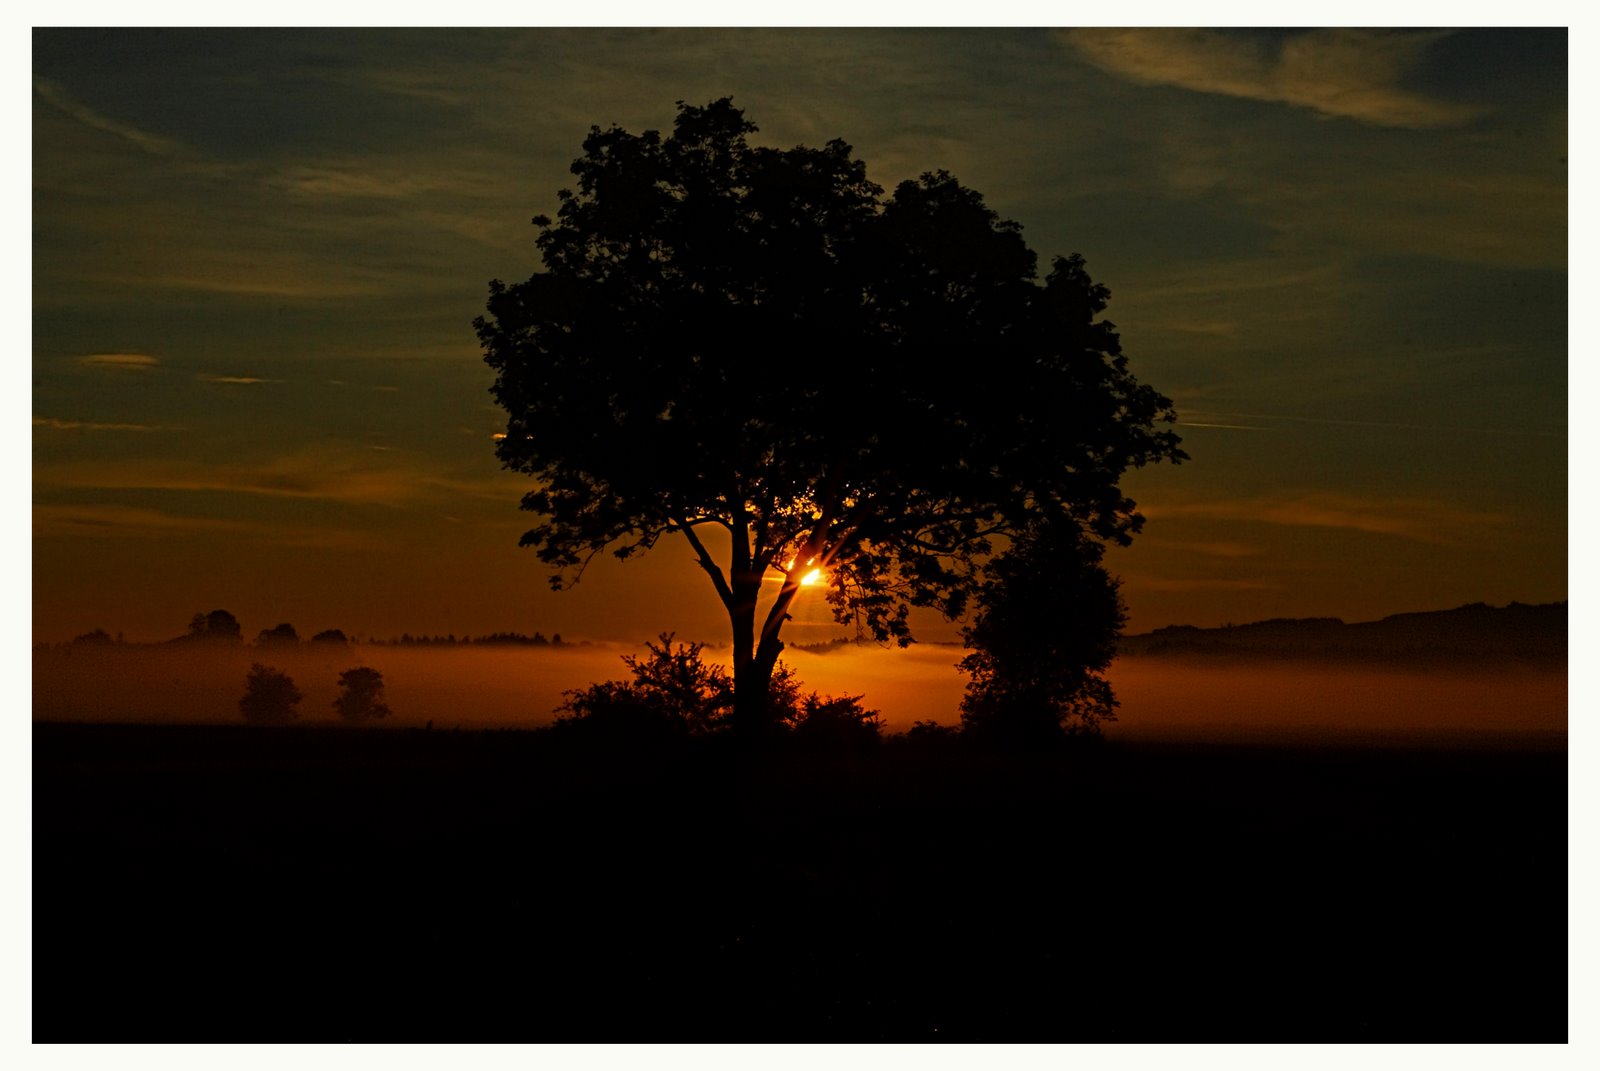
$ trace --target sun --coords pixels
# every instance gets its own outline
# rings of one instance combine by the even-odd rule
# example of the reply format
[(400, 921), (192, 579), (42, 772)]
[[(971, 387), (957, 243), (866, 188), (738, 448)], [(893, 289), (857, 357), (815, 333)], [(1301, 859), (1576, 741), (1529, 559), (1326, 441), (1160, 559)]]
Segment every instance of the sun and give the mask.
[[(799, 586), (814, 586), (824, 583), (825, 575), (821, 567), (812, 569), (801, 577), (798, 582)], [(794, 568), (795, 560), (791, 559), (783, 564), (784, 572), (791, 572)]]

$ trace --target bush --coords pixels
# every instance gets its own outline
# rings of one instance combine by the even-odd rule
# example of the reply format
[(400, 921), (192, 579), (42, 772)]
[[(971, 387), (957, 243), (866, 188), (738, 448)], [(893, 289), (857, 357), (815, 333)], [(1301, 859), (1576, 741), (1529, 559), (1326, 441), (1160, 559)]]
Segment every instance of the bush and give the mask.
[(790, 723), (796, 741), (815, 748), (832, 751), (858, 750), (875, 746), (881, 739), (882, 722), (878, 711), (864, 709), (861, 704), (862, 696), (823, 697), (813, 692), (802, 700)]
[(602, 682), (566, 692), (553, 728), (560, 733), (620, 740), (645, 741), (687, 737), (720, 731), (732, 712), (733, 680), (721, 666), (706, 665), (701, 656), (704, 645), (695, 643), (673, 644), (673, 633), (662, 633), (659, 644), (647, 643), (648, 657), (622, 656), (634, 680)]
[[(622, 656), (633, 680), (603, 682), (566, 692), (553, 729), (561, 734), (637, 743), (722, 735), (729, 729), (734, 699), (734, 679), (723, 667), (703, 661), (703, 643), (674, 644), (674, 634), (662, 633), (658, 643), (647, 643), (648, 657)], [(769, 683), (769, 701), (774, 719), (795, 741), (829, 750), (854, 748), (878, 742), (881, 731), (879, 712), (863, 709), (860, 696), (819, 696), (815, 691), (804, 696), (791, 668), (779, 662)]]

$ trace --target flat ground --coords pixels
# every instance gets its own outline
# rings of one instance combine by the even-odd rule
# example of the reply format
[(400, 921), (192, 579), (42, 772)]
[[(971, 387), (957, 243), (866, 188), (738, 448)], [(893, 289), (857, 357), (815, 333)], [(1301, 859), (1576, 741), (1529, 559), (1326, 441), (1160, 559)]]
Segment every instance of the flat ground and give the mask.
[(33, 750), (33, 1041), (412, 1041), (1563, 1042), (1566, 1038), (1567, 764), (1563, 737), (1367, 745), (1107, 741), (1049, 756), (1007, 757), (901, 744), (856, 757), (736, 756), (714, 747), (601, 750), (531, 732), (35, 724)]

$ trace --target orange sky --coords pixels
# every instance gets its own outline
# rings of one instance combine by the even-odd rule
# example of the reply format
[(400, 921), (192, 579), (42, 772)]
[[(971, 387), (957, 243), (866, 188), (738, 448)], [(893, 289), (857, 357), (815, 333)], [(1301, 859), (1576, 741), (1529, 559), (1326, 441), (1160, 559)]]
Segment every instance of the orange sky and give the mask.
[[(280, 622), (361, 633), (541, 631), (635, 643), (664, 629), (720, 641), (726, 622), (686, 545), (669, 540), (635, 563), (598, 562), (575, 590), (554, 595), (520, 537), (522, 480), (497, 471), (491, 436), (503, 427), (470, 326), (492, 278), (523, 279), (537, 267), (528, 217), (549, 210), (590, 123), (665, 128), (677, 101), (732, 95), (774, 146), (846, 138), (881, 185), (942, 167), (985, 195), (1042, 256), (1079, 251), (1113, 294), (1110, 309), (1136, 376), (1174, 398), (1191, 463), (1132, 473), (1125, 485), (1150, 521), (1133, 548), (1111, 553), (1136, 629), (1290, 616), (1362, 618), (1476, 602), (1567, 598), (1566, 36), (1564, 31), (1357, 32), (1353, 31), (237, 31), (35, 30), (33, 41), (32, 634), (57, 641), (98, 627), (146, 641), (178, 635), (194, 611), (229, 608), (250, 636)], [(791, 638), (828, 634), (819, 598), (801, 601)], [(951, 639), (954, 627), (932, 619), (920, 634)]]

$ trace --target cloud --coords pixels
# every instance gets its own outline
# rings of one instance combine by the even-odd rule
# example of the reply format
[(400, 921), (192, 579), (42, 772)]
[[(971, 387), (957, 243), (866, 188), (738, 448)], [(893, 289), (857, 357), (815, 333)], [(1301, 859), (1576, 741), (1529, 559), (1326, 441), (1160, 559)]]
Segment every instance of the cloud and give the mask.
[(222, 533), (235, 533), (247, 531), (254, 526), (241, 521), (179, 515), (146, 508), (104, 505), (35, 505), (33, 509), (33, 522), (35, 530), (85, 534), (133, 531), (144, 534), (157, 535), (182, 530)]
[(197, 375), (197, 379), (203, 382), (222, 384), (245, 385), (277, 383), (282, 383), (286, 380), (278, 379), (271, 379), (247, 376), (222, 376), (202, 373)]
[(1124, 578), (1129, 587), (1159, 592), (1174, 593), (1198, 591), (1265, 591), (1282, 590), (1281, 586), (1257, 580), (1241, 579), (1165, 577), (1131, 575)]
[(431, 186), (426, 179), (413, 174), (377, 174), (354, 167), (324, 166), (295, 166), (268, 178), (266, 184), (297, 196), (316, 199), (345, 198), (404, 200), (430, 191)]
[(276, 547), (286, 546), (313, 549), (371, 550), (382, 545), (382, 541), (371, 534), (344, 529), (275, 525), (231, 519), (177, 514), (155, 509), (115, 505), (37, 505), (33, 506), (33, 526), (36, 533), (98, 538), (166, 538), (187, 533), (261, 539)]
[(115, 370), (144, 371), (157, 367), (160, 363), (159, 359), (151, 355), (135, 353), (98, 353), (79, 358), (79, 363), (89, 367)]
[(1174, 86), (1194, 91), (1308, 108), (1327, 116), (1347, 118), (1383, 127), (1426, 129), (1460, 125), (1479, 114), (1473, 107), (1428, 98), (1399, 87), (1403, 76), (1444, 33), (1354, 29), (1310, 30), (1279, 40), (1227, 31), (1188, 29), (1126, 29), (1096, 28), (1062, 31), (1061, 36), (1094, 66), (1139, 84)]
[(357, 505), (408, 506), (431, 500), (471, 498), (513, 502), (520, 481), (506, 473), (480, 479), (463, 479), (424, 459), (397, 450), (379, 452), (360, 447), (334, 447), (310, 450), (255, 463), (208, 462), (185, 459), (139, 459), (76, 461), (34, 465), (35, 486), (127, 490), (226, 493), (283, 498), (332, 501)]
[(1177, 550), (1213, 558), (1236, 559), (1258, 556), (1263, 550), (1259, 547), (1229, 541), (1211, 542), (1167, 539), (1158, 537), (1144, 536), (1139, 542), (1140, 547), (1148, 547), (1152, 546)]
[(90, 127), (116, 136), (151, 154), (164, 156), (177, 148), (176, 144), (100, 114), (73, 97), (61, 86), (46, 79), (36, 78), (33, 83), (36, 94), (65, 114)]
[(1141, 506), (1141, 512), (1151, 519), (1176, 517), (1262, 523), (1298, 527), (1342, 529), (1395, 537), (1425, 544), (1448, 545), (1456, 543), (1455, 535), (1464, 529), (1503, 525), (1509, 520), (1505, 515), (1488, 511), (1467, 509), (1435, 500), (1397, 497), (1391, 498), (1365, 497), (1335, 492), (1308, 492), (1294, 495), (1253, 497), (1242, 499), (1161, 503)]
[(42, 427), (58, 430), (119, 431), (143, 432), (167, 430), (164, 426), (129, 423), (105, 423), (70, 420), (34, 416), (31, 423), (35, 427)]
[[(1477, 426), (1312, 417), (1296, 415), (1252, 413), (1218, 413), (1210, 410), (1186, 409), (1188, 414), (1220, 419), (1251, 419), (1326, 426), (1440, 433), (1497, 436), (1515, 436), (1541, 438), (1567, 438), (1566, 429), (1532, 428), (1519, 428), (1499, 426)], [(1245, 425), (1179, 420), (1178, 425), (1185, 426), (1258, 430), (1271, 430), (1270, 426)]]

